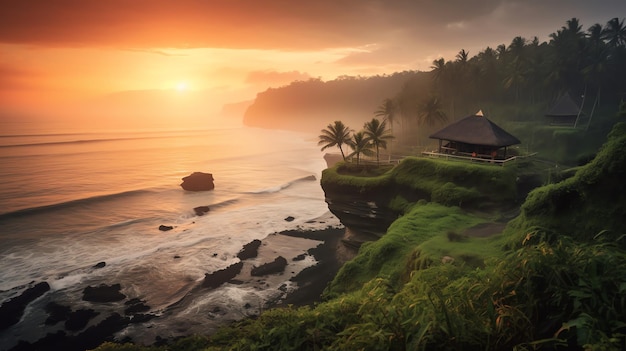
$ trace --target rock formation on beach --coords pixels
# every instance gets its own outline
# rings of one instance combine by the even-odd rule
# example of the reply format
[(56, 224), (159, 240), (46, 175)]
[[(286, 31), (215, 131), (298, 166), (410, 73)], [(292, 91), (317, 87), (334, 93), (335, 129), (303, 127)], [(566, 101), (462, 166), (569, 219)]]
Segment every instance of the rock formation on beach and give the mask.
[(47, 282), (41, 282), (25, 290), (22, 294), (11, 299), (3, 303), (0, 307), (0, 315), (4, 316), (0, 320), (0, 330), (3, 330), (19, 322), (28, 304), (41, 296), (51, 288)]
[(210, 274), (206, 273), (201, 287), (214, 289), (218, 287), (229, 280), (234, 278), (240, 273), (243, 266), (243, 262), (238, 262), (220, 270), (218, 270)]
[(208, 212), (210, 211), (210, 210), (209, 206), (199, 206), (194, 208), (194, 211), (197, 216), (202, 216)]
[(282, 273), (287, 265), (287, 261), (283, 256), (278, 256), (274, 261), (264, 264), (260, 266), (254, 266), (251, 271), (251, 276), (262, 276), (271, 274)]
[(237, 256), (240, 260), (244, 260), (257, 257), (258, 253), (258, 249), (261, 245), (262, 243), (260, 240), (256, 239), (249, 243), (244, 245), (242, 249), (237, 255)]
[(116, 284), (110, 285), (102, 284), (96, 287), (88, 286), (83, 290), (83, 300), (86, 301), (102, 303), (120, 301), (126, 298), (126, 296), (120, 292), (121, 288), (121, 284)]
[(180, 184), (183, 189), (189, 191), (206, 191), (214, 189), (214, 181), (213, 177), (211, 173), (195, 172), (190, 175), (182, 178), (183, 182)]

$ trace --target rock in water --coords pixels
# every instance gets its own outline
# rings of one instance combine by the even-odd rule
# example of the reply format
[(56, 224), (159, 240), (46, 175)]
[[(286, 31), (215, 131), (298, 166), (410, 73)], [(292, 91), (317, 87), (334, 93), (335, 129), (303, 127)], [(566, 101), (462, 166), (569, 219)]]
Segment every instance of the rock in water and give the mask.
[(258, 253), (258, 249), (262, 243), (260, 240), (256, 239), (251, 242), (247, 244), (244, 245), (242, 249), (237, 255), (237, 256), (240, 260), (244, 260), (257, 257)]
[(83, 300), (86, 301), (101, 303), (120, 301), (126, 298), (126, 296), (120, 292), (121, 288), (121, 284), (115, 284), (108, 286), (104, 284), (99, 285), (101, 286), (94, 287), (90, 286), (86, 287), (83, 291)]
[(3, 330), (19, 322), (28, 304), (41, 296), (51, 288), (47, 282), (41, 282), (27, 289), (21, 294), (3, 303), (0, 307), (0, 326), (0, 330)]
[(210, 211), (210, 210), (209, 206), (199, 206), (194, 208), (194, 211), (197, 216), (202, 216), (208, 212)]
[(190, 175), (183, 178), (182, 177), (183, 183), (180, 184), (183, 189), (189, 191), (206, 191), (214, 189), (214, 181), (213, 177), (211, 173), (195, 172)]
[(279, 256), (272, 262), (266, 263), (260, 266), (254, 266), (251, 271), (251, 276), (262, 276), (271, 274), (282, 273), (287, 265), (287, 261), (283, 256)]
[(239, 262), (229, 266), (225, 268), (214, 272), (210, 274), (207, 273), (202, 284), (202, 287), (211, 289), (216, 288), (220, 286), (224, 283), (236, 277), (241, 271), (243, 267), (243, 262)]

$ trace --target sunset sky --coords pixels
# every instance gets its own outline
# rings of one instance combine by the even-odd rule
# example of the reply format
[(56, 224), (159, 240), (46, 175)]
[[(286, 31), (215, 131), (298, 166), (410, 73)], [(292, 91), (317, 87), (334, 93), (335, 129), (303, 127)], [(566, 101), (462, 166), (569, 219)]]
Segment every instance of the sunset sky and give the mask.
[(326, 1), (258, 0), (0, 0), (0, 121), (27, 120), (80, 120), (120, 116), (120, 120), (143, 120), (160, 114), (167, 116), (174, 114), (192, 116), (201, 120), (217, 113), (224, 103), (253, 99), (258, 91), (313, 77), (329, 80), (341, 75), (366, 76), (408, 70), (429, 70), (433, 60), (439, 58), (452, 59), (462, 48), (474, 55), (487, 46), (508, 45), (517, 34), (527, 38), (536, 36), (542, 41), (573, 17), (579, 18), (584, 30), (595, 23), (605, 24), (611, 17), (626, 17), (626, 0), (391, 0), (348, 0)]

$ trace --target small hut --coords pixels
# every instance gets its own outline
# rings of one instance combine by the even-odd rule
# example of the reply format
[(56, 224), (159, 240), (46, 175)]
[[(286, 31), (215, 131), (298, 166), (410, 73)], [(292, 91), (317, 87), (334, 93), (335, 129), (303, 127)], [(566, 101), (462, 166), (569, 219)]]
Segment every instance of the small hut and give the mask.
[(571, 97), (567, 92), (558, 99), (545, 115), (549, 120), (551, 125), (574, 126), (578, 117), (581, 112), (581, 109), (575, 101)]
[(520, 144), (520, 140), (510, 134), (482, 115), (484, 114), (480, 111), (475, 114), (468, 116), (454, 123), (449, 125), (430, 136), (430, 139), (439, 139), (439, 153), (485, 158), (507, 158), (507, 147), (513, 145)]

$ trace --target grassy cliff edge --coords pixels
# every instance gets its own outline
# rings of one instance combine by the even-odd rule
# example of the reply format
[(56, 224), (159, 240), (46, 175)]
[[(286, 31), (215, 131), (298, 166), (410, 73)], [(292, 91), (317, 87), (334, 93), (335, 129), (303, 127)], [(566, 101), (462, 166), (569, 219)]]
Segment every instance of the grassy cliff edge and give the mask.
[(371, 350), (477, 349), (492, 350), (580, 349), (593, 350), (626, 349), (626, 243), (623, 224), (626, 200), (624, 181), (626, 173), (626, 123), (615, 125), (608, 140), (592, 162), (580, 168), (575, 175), (561, 182), (533, 190), (521, 207), (521, 214), (509, 223), (502, 234), (484, 238), (464, 235), (468, 229), (492, 221), (483, 209), (515, 201), (515, 173), (505, 168), (462, 165), (426, 159), (408, 159), (387, 173), (373, 177), (359, 177), (342, 174), (341, 166), (324, 172), (321, 185), (327, 190), (381, 195), (389, 206), (400, 214), (380, 240), (364, 244), (356, 258), (344, 265), (325, 293), (325, 301), (313, 306), (270, 309), (257, 318), (244, 320), (222, 329), (211, 337), (189, 337), (163, 347), (146, 348), (133, 345), (103, 344), (98, 350)]

